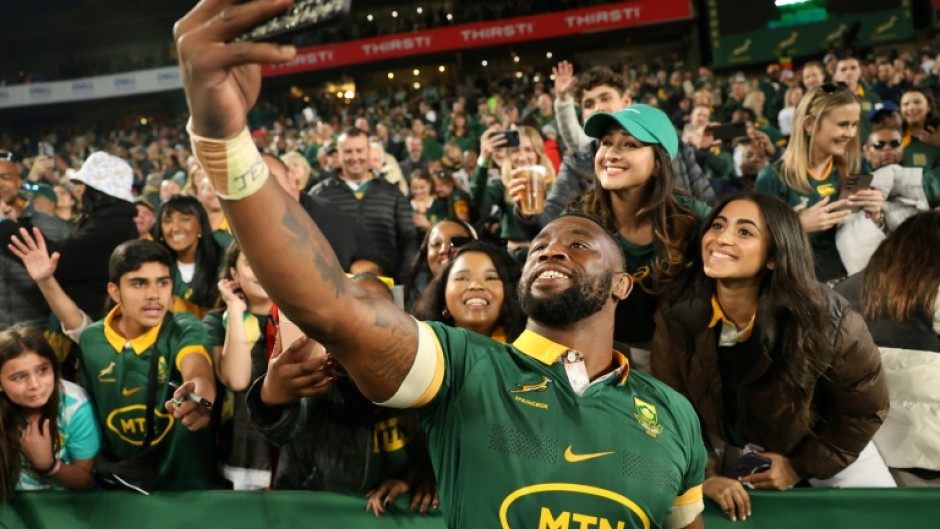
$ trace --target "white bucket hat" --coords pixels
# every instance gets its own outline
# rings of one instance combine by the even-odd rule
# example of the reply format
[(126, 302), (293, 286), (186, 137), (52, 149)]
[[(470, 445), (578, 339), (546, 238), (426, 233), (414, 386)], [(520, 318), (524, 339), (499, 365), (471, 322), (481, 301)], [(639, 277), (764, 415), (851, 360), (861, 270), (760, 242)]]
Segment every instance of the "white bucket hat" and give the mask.
[(99, 151), (91, 154), (85, 161), (78, 172), (71, 176), (71, 180), (82, 182), (107, 195), (130, 202), (134, 199), (131, 191), (133, 182), (133, 171), (128, 162), (114, 155)]

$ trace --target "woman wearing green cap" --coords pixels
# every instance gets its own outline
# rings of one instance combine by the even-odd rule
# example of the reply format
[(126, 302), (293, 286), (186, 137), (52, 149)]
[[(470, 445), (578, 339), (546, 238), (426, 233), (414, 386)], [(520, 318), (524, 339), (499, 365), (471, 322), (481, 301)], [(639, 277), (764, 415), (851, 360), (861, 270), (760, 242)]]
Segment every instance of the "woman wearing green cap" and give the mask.
[(674, 127), (665, 113), (648, 105), (634, 104), (615, 113), (597, 112), (588, 119), (584, 126), (585, 134), (600, 141), (595, 161), (595, 178), (593, 187), (588, 189), (581, 204), (583, 211), (596, 219), (615, 235), (624, 252), (627, 268), (641, 287), (618, 305), (615, 340), (644, 348), (652, 338), (654, 326), (653, 319), (658, 297), (677, 284), (687, 267), (690, 244), (695, 239), (700, 221), (708, 215), (709, 207), (676, 190), (671, 160), (678, 150), (678, 138)]

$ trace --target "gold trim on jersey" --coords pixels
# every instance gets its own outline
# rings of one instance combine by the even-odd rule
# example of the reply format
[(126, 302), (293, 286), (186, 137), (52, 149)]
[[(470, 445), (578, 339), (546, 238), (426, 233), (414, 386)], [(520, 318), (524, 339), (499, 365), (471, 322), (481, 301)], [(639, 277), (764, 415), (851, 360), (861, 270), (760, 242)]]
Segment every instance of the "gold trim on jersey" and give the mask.
[(122, 314), (121, 306), (117, 305), (108, 314), (105, 318), (104, 325), (104, 331), (105, 337), (109, 344), (119, 353), (124, 350), (125, 344), (129, 343), (134, 351), (138, 356), (142, 354), (150, 348), (156, 342), (162, 322), (134, 339), (128, 340), (117, 332), (117, 330), (113, 327), (115, 318)]
[(698, 502), (703, 501), (703, 485), (700, 484), (691, 488), (676, 498), (673, 504), (675, 506), (680, 506), (692, 504)]

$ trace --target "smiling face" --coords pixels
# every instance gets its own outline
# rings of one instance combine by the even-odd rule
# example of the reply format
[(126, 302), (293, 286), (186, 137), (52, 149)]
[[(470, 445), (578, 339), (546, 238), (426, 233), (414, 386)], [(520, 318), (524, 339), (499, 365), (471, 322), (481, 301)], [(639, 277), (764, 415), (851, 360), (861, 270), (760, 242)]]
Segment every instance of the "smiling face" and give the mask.
[(905, 122), (912, 127), (917, 128), (922, 127), (930, 110), (928, 100), (922, 93), (914, 91), (909, 91), (904, 94), (901, 99), (901, 114)]
[(712, 279), (723, 280), (757, 280), (766, 268), (773, 269), (773, 261), (767, 260), (770, 237), (763, 215), (755, 202), (748, 200), (735, 200), (727, 204), (716, 217), (714, 222), (702, 236), (702, 255), (705, 275)]
[(0, 386), (11, 402), (25, 409), (28, 413), (32, 411), (37, 411), (45, 405), (55, 389), (55, 374), (53, 366), (50, 360), (32, 351), (28, 351), (5, 362), (0, 370)]
[(350, 181), (357, 182), (362, 182), (372, 177), (369, 162), (370, 149), (367, 136), (363, 135), (357, 135), (355, 136), (342, 136), (338, 144), (339, 154), (340, 159), (339, 162), (343, 178)]
[(900, 164), (903, 158), (903, 148), (901, 133), (897, 130), (891, 129), (876, 130), (870, 134), (865, 147), (865, 155), (874, 170), (883, 166), (893, 164)]
[(17, 170), (15, 165), (11, 162), (4, 160), (0, 160), (0, 200), (10, 205), (15, 200), (22, 184), (22, 180)]
[(195, 255), (201, 230), (198, 215), (194, 213), (189, 213), (177, 211), (170, 211), (162, 213), (161, 220), (161, 235), (165, 243), (176, 255), (177, 259), (185, 263), (195, 262)]
[(620, 249), (601, 227), (589, 220), (572, 216), (558, 218), (551, 222), (533, 239), (521, 278), (518, 293), (524, 313), (533, 320), (552, 327), (564, 327), (591, 316), (613, 303), (626, 298), (632, 286), (629, 274), (623, 273), (623, 257)]
[(808, 65), (803, 68), (802, 73), (802, 77), (803, 83), (807, 91), (809, 91), (823, 84), (825, 78), (824, 71), (815, 65)]
[(429, 196), (431, 189), (431, 183), (423, 178), (412, 178), (409, 183), (410, 190), (412, 195), (412, 198), (419, 201), (423, 201)]
[(520, 143), (519, 147), (513, 147), (508, 149), (512, 167), (517, 168), (537, 163), (538, 156), (530, 138), (525, 134), (520, 132)]
[[(860, 106), (857, 102), (837, 107), (821, 117), (814, 138), (813, 147), (819, 153), (826, 156), (844, 157), (851, 141), (858, 133)], [(806, 123), (807, 134), (812, 134), (813, 120), (808, 119)]]
[(654, 151), (652, 146), (645, 145), (616, 124), (612, 124), (600, 139), (599, 146), (595, 159), (595, 173), (604, 189), (610, 191), (617, 191), (641, 188), (649, 181), (656, 167)]
[(460, 255), (454, 262), (449, 274), (445, 290), (445, 302), (456, 327), (469, 329), (484, 335), (490, 335), (496, 326), (505, 296), (503, 283), (491, 258), (485, 253), (471, 251)]
[(161, 323), (166, 312), (171, 308), (173, 284), (169, 267), (159, 262), (146, 262), (138, 269), (125, 273), (120, 277), (119, 284), (108, 283), (108, 292), (113, 301), (121, 305), (122, 314), (120, 324), (124, 337), (128, 339), (132, 339)]
[(427, 259), (428, 267), (431, 273), (432, 277), (436, 277), (440, 272), (442, 267), (449, 261), (451, 253), (451, 239), (454, 237), (470, 237), (471, 235), (463, 226), (454, 222), (446, 221), (437, 224), (432, 228), (428, 236)]
[(583, 91), (581, 96), (580, 105), (582, 112), (582, 118), (585, 122), (590, 116), (599, 111), (614, 113), (627, 106), (632, 102), (629, 93), (625, 94), (618, 89), (610, 85), (603, 84)]

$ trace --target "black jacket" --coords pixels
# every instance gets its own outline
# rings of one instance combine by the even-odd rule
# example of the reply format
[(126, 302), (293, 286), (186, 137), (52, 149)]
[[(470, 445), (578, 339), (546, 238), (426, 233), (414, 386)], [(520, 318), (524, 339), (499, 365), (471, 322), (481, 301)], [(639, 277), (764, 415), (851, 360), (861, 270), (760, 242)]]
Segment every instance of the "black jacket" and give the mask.
[(358, 219), (369, 238), (374, 258), (386, 274), (394, 277), (398, 283), (403, 281), (417, 252), (418, 243), (416, 229), (412, 219), (412, 211), (407, 199), (396, 186), (380, 178), (373, 179), (361, 199), (357, 199), (353, 192), (345, 182), (337, 178), (332, 178), (318, 184), (311, 190), (310, 195), (324, 198), (344, 212)]
[[(138, 211), (131, 202), (115, 201), (99, 208), (95, 212), (80, 219), (72, 234), (60, 242), (48, 242), (49, 253), (60, 252), (60, 258), (55, 274), (56, 279), (73, 301), (95, 321), (103, 317), (105, 302), (107, 297), (108, 265), (111, 254), (118, 245), (139, 236), (134, 220)], [(29, 229), (33, 226), (27, 219), (22, 223), (0, 222), (0, 240), (7, 241), (22, 226)], [(10, 252), (4, 243), (1, 250)]]
[(372, 259), (368, 253), (369, 241), (368, 237), (361, 225), (355, 217), (346, 213), (323, 197), (300, 194), (300, 203), (317, 225), (332, 248), (344, 270), (348, 270), (351, 264), (357, 259)]

